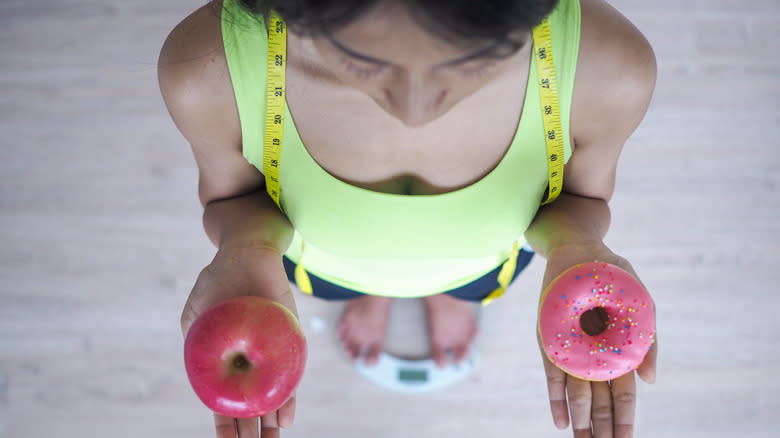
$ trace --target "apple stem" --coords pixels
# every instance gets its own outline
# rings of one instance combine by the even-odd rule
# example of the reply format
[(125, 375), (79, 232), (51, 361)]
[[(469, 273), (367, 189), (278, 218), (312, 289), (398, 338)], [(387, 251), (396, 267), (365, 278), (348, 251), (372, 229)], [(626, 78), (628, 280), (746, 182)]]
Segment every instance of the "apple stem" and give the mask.
[(232, 366), (234, 370), (241, 371), (247, 371), (250, 367), (250, 363), (246, 356), (242, 353), (237, 353), (234, 357), (232, 361)]

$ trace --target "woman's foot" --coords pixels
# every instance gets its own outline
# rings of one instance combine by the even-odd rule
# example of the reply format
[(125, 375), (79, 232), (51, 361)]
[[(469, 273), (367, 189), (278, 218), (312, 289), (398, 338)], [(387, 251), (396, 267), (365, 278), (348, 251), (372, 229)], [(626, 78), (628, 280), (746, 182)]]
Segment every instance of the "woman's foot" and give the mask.
[(471, 303), (444, 294), (440, 294), (424, 298), (431, 348), (434, 360), (439, 368), (447, 367), (450, 357), (454, 358), (455, 364), (460, 364), (467, 356), (477, 334), (477, 325)]
[(366, 296), (350, 300), (343, 311), (338, 329), (338, 335), (347, 354), (354, 362), (363, 357), (366, 364), (372, 366), (377, 363), (379, 355), (383, 349), (392, 298), (373, 296)]

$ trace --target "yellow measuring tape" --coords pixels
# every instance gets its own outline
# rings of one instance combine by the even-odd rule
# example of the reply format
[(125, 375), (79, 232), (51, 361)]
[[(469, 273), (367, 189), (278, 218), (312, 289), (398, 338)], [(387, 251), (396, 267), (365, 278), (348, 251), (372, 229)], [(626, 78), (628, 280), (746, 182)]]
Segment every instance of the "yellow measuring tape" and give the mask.
[[(268, 32), (267, 84), (266, 97), (266, 119), (264, 141), (264, 171), (267, 191), (281, 211), (283, 211), (280, 201), (280, 168), (285, 109), (285, 102), (286, 42), (286, 24), (275, 12), (271, 12), (269, 19)], [(308, 294), (313, 294), (313, 289), (309, 278), (302, 263), (298, 262), (294, 273), (296, 284), (301, 291)], [(302, 242), (301, 255), (303, 254), (303, 244)]]
[(267, 65), (267, 73), (266, 118), (264, 142), (264, 169), (267, 191), (277, 205), (281, 210), (280, 197), (280, 184), (279, 173), (285, 109), (286, 34), (286, 24), (277, 14), (272, 12), (270, 17), (268, 31), (269, 41)]
[(534, 49), (537, 65), (540, 99), (541, 103), (548, 162), (548, 187), (546, 197), (543, 201), (543, 205), (553, 202), (560, 194), (563, 184), (564, 158), (564, 142), (554, 62), (551, 34), (549, 23), (546, 18), (542, 23), (533, 29)]
[[(564, 142), (561, 118), (550, 28), (548, 20), (546, 18), (542, 23), (533, 29), (534, 49), (537, 65), (537, 73), (548, 162), (548, 183), (547, 192), (542, 202), (543, 205), (553, 202), (562, 192), (564, 165)], [(487, 305), (504, 294), (514, 276), (516, 268), (516, 260), (519, 254), (518, 245), (515, 241), (509, 260), (503, 265), (498, 277), (499, 287), (482, 300), (482, 305)]]
[[(273, 11), (269, 17), (268, 35), (269, 39), (267, 67), (267, 102), (264, 151), (264, 169), (267, 191), (279, 208), (283, 210), (280, 203), (280, 182), (279, 175), (285, 108), (286, 26), (283, 20)], [(550, 29), (547, 18), (533, 30), (534, 54), (536, 58), (540, 97), (548, 161), (548, 187), (543, 204), (551, 203), (558, 197), (562, 189), (564, 164), (564, 143)], [(483, 300), (481, 304), (486, 305), (504, 294), (514, 275), (519, 248), (515, 241), (509, 260), (503, 265), (498, 277), (499, 287)], [(303, 293), (312, 294), (311, 282), (300, 260), (295, 269), (295, 281)]]

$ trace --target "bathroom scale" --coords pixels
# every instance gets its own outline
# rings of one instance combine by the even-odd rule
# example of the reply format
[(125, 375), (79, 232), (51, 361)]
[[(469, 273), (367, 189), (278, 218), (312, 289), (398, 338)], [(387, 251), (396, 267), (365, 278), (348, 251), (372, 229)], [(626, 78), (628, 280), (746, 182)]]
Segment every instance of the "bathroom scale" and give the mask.
[[(423, 393), (441, 390), (464, 380), (474, 372), (479, 363), (476, 340), (472, 345), (470, 352), (460, 364), (455, 364), (454, 357), (450, 357), (447, 366), (443, 368), (438, 367), (431, 356), (427, 331), (424, 307), (421, 299), (398, 299), (393, 301), (384, 350), (380, 355), (375, 366), (367, 366), (363, 360), (357, 360), (355, 367), (359, 374), (369, 381), (388, 390), (401, 393)], [(478, 325), (480, 321), (481, 305), (474, 305), (473, 308)]]

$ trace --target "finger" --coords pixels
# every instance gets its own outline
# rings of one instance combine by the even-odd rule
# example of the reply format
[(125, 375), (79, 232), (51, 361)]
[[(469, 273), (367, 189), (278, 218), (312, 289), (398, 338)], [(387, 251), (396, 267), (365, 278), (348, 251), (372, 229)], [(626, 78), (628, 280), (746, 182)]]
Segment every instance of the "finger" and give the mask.
[[(260, 432), (260, 438), (279, 438), (280, 436), (280, 432), (279, 428), (272, 428), (262, 427), (261, 431)], [(240, 437), (238, 438), (242, 438), (244, 437)]]
[(281, 428), (289, 428), (293, 425), (295, 416), (296, 404), (296, 396), (294, 393), (289, 400), (279, 409), (277, 417)]
[(637, 373), (644, 382), (652, 384), (656, 382), (656, 367), (658, 351), (658, 336), (656, 331), (654, 342), (645, 358), (638, 368)]
[(215, 421), (216, 431), (217, 438), (235, 438), (237, 433), (236, 420), (232, 418), (220, 415), (215, 413), (214, 416)]
[(278, 411), (274, 411), (262, 417), (261, 418), (261, 423), (263, 428), (279, 428), (278, 417)]
[(238, 432), (238, 438), (259, 438), (258, 418), (243, 418), (241, 419), (237, 419), (236, 421)]
[(569, 411), (566, 399), (566, 385), (567, 375), (549, 361), (544, 352), (542, 352), (543, 362), (547, 382), (548, 394), (550, 401), (551, 410), (554, 422), (557, 428), (564, 429), (568, 427), (569, 423)]
[(567, 396), (571, 419), (572, 426), (575, 438), (591, 438), (591, 416), (592, 398), (591, 383), (580, 379), (569, 376), (566, 381)]
[(633, 436), (633, 428), (635, 417), (636, 395), (636, 381), (633, 373), (629, 373), (613, 381), (611, 387), (614, 410), (615, 438), (629, 438)]
[(613, 426), (614, 422), (612, 400), (612, 393), (609, 383), (605, 382), (594, 382), (591, 384), (592, 396), (592, 402), (591, 415), (593, 431), (593, 435), (597, 438), (613, 438)]
[(266, 415), (261, 418), (261, 438), (279, 438), (279, 427), (277, 415), (277, 410), (271, 413)]

